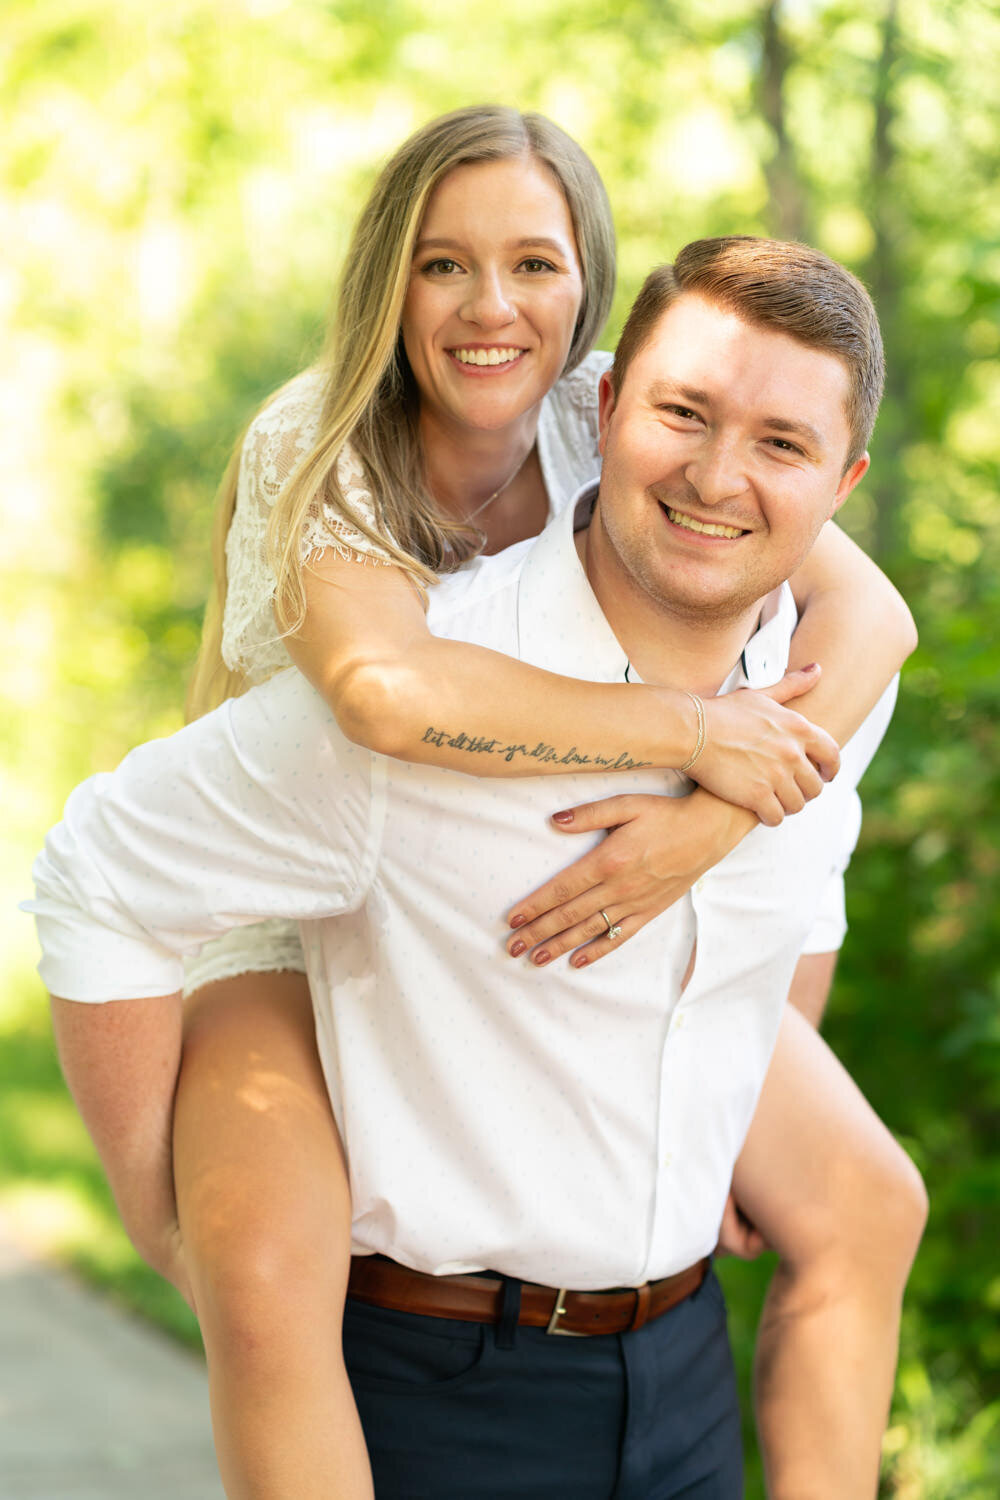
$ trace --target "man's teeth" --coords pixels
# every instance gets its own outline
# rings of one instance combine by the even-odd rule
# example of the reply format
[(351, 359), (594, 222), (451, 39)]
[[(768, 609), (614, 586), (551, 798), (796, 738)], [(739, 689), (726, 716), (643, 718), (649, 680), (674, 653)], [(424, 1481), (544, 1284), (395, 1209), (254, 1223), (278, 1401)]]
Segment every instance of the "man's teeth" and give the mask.
[(676, 511), (669, 507), (664, 507), (669, 519), (675, 524), (695, 532), (717, 537), (729, 539), (735, 539), (743, 534), (743, 529), (719, 524), (706, 523)]
[(487, 349), (455, 349), (450, 352), (461, 363), (482, 366), (505, 364), (515, 359), (524, 351), (520, 348), (507, 348), (494, 347)]

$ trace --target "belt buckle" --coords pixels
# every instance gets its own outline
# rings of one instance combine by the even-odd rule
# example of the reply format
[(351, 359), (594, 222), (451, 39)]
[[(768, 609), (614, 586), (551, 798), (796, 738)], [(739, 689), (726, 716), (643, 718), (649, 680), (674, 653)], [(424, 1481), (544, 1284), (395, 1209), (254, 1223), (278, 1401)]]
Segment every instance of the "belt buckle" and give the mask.
[(585, 1333), (569, 1330), (559, 1326), (559, 1319), (567, 1314), (564, 1299), (568, 1289), (562, 1288), (557, 1291), (553, 1310), (545, 1330), (546, 1334), (570, 1337), (586, 1337)]

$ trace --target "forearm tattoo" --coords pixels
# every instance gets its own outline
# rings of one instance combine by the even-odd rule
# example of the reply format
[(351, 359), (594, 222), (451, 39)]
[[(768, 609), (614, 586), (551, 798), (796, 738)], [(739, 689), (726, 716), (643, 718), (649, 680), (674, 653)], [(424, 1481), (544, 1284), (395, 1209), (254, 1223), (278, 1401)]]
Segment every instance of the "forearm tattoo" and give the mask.
[(501, 739), (452, 732), (429, 726), (422, 736), (422, 742), (465, 752), (470, 755), (493, 755), (502, 757), (508, 764), (529, 759), (544, 764), (559, 764), (567, 768), (584, 767), (607, 770), (627, 770), (649, 767), (653, 762), (634, 759), (626, 750), (617, 754), (585, 753), (574, 745), (564, 752), (541, 740), (531, 747), (526, 743), (508, 743)]

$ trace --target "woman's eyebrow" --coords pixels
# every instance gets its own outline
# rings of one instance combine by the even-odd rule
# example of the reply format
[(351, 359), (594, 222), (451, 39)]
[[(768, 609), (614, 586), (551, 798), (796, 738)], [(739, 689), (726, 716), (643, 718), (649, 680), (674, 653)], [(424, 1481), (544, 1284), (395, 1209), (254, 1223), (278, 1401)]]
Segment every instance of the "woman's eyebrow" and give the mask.
[[(567, 247), (565, 243), (546, 235), (528, 235), (505, 243), (499, 248), (506, 249), (537, 248), (546, 248), (561, 255), (567, 254)], [(415, 245), (415, 253), (433, 250), (461, 250), (467, 248), (464, 242), (445, 238), (420, 238)]]

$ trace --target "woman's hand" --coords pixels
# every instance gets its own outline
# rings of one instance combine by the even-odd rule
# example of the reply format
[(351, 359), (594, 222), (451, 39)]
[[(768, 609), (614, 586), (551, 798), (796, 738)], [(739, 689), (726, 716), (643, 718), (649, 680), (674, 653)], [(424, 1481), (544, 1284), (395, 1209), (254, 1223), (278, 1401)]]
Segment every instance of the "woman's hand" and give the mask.
[(765, 825), (777, 826), (785, 815), (800, 811), (839, 770), (839, 750), (832, 736), (783, 704), (811, 690), (819, 681), (820, 669), (816, 666), (787, 673), (777, 685), (762, 691), (743, 689), (704, 701), (706, 729), (704, 749), (689, 773), (700, 785), (723, 800), (748, 809)]
[[(540, 966), (576, 948), (571, 963), (579, 969), (611, 952), (682, 896), (709, 869), (721, 860), (758, 821), (751, 814), (699, 789), (688, 796), (673, 798), (655, 795), (624, 794), (554, 814), (554, 826), (571, 834), (611, 829), (600, 844), (512, 909), (508, 922), (518, 930), (506, 943), (511, 957), (527, 954), (531, 962)], [(622, 930), (617, 938), (609, 938), (606, 917)]]

